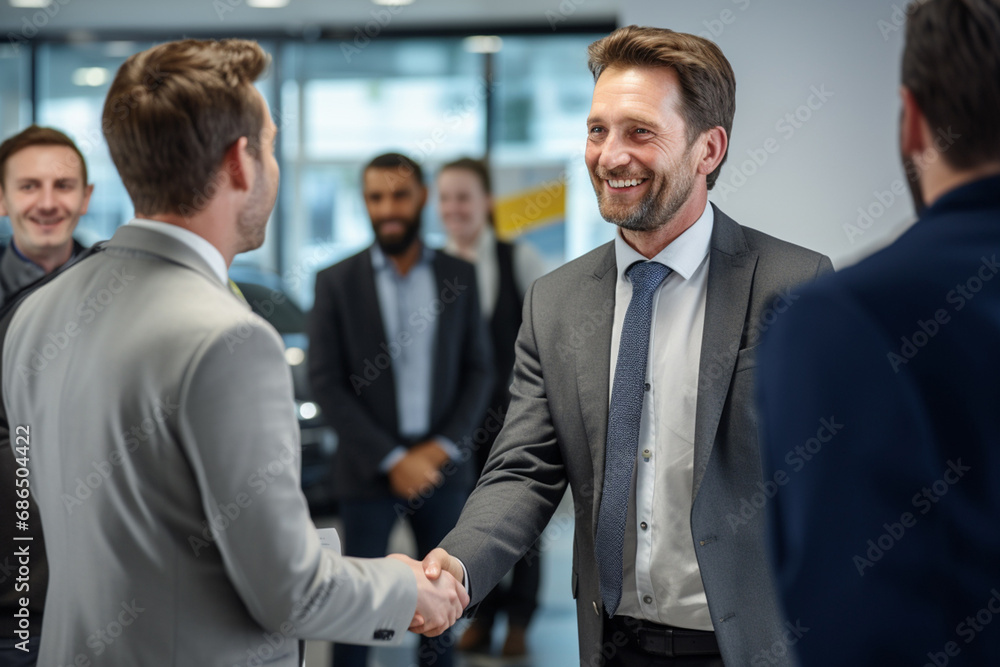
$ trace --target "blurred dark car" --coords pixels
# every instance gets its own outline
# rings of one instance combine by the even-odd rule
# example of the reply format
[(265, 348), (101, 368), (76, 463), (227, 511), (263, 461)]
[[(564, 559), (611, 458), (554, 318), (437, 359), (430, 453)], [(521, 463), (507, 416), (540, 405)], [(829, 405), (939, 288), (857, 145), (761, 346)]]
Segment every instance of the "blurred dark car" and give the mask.
[(332, 461), (337, 442), (335, 431), (324, 422), (317, 404), (312, 401), (308, 377), (308, 338), (306, 332), (306, 314), (289, 295), (279, 276), (253, 267), (233, 264), (229, 275), (237, 285), (255, 313), (267, 320), (281, 336), (285, 345), (285, 356), (292, 374), (296, 407), (301, 436), (302, 464), (301, 484), (313, 516), (328, 516), (336, 513), (336, 504), (332, 496)]

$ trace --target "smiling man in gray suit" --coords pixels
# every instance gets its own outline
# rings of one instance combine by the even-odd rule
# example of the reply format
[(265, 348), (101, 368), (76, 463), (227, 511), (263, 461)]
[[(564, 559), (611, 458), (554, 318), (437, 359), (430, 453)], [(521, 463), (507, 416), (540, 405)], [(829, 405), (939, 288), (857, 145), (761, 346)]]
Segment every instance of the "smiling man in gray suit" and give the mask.
[(479, 601), (542, 533), (569, 483), (576, 513), (572, 590), (577, 602), (581, 665), (683, 665), (703, 667), (789, 664), (787, 646), (803, 630), (784, 623), (778, 611), (765, 558), (763, 518), (758, 514), (740, 524), (726, 520), (763, 485), (752, 377), (759, 331), (794, 299), (791, 288), (831, 268), (828, 258), (737, 224), (706, 199), (725, 160), (735, 107), (735, 81), (730, 65), (716, 45), (696, 36), (630, 25), (590, 46), (590, 66), (597, 80), (588, 125), (586, 159), (603, 217), (619, 227), (616, 239), (537, 281), (526, 296), (509, 411), (485, 470), (454, 531), (424, 561), (429, 577), (443, 569), (461, 578), (466, 567), (473, 604)]
[(239, 40), (208, 42), (189, 40), (160, 45), (129, 58), (116, 75), (104, 107), (103, 127), (112, 157), (135, 206), (137, 218), (117, 231), (103, 251), (83, 260), (26, 298), (12, 315), (3, 348), (3, 397), (10, 428), (40, 513), (51, 573), (42, 633), (40, 665), (116, 665), (231, 666), (237, 664), (297, 665), (297, 637), (379, 644), (399, 643), (412, 622), (430, 622), (438, 633), (457, 619), (467, 598), (453, 578), (428, 582), (419, 563), (404, 557), (366, 560), (346, 558), (322, 546), (299, 487), (299, 438), (290, 375), (279, 334), (227, 288), (227, 268), (236, 254), (261, 246), (278, 188), (275, 131), (265, 101), (253, 85), (269, 59), (256, 43)]

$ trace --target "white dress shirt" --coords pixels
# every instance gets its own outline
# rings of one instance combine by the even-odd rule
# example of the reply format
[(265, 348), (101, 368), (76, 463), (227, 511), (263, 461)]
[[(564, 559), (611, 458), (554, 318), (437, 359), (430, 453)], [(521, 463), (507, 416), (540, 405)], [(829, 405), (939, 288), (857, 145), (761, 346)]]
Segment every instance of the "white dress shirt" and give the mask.
[[(690, 629), (714, 630), (695, 553), (691, 528), (695, 421), (700, 358), (705, 311), (710, 243), (715, 214), (708, 204), (699, 219), (653, 259), (673, 269), (655, 293), (647, 368), (647, 390), (644, 396), (633, 491), (630, 504), (623, 557), (623, 593), (617, 614)], [(631, 264), (647, 259), (627, 244), (619, 232), (615, 242), (617, 277), (609, 384), (612, 388), (625, 313), (632, 295), (632, 285), (624, 273)]]
[(228, 285), (228, 268), (220, 251), (206, 239), (191, 231), (180, 226), (164, 222), (145, 219), (136, 218), (127, 223), (133, 226), (152, 230), (171, 237), (187, 246), (201, 257), (206, 262), (222, 283)]
[[(492, 228), (488, 226), (482, 230), (476, 243), (475, 254), (475, 265), (478, 291), (482, 313), (488, 321), (492, 316), (499, 296), (500, 271), (496, 250), (497, 239)], [(513, 269), (518, 295), (522, 298), (532, 283), (547, 272), (544, 261), (534, 246), (524, 242), (513, 242)], [(456, 244), (449, 240), (444, 250), (450, 254), (462, 258), (466, 258), (458, 250)]]

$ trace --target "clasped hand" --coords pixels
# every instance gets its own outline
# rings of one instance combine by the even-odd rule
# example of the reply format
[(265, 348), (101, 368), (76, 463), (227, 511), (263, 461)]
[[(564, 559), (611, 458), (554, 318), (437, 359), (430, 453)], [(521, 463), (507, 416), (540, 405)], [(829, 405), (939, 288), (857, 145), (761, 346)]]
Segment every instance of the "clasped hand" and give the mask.
[(469, 602), (469, 597), (461, 582), (461, 566), (458, 579), (448, 572), (442, 572), (439, 568), (432, 577), (425, 573), (425, 564), (401, 554), (393, 554), (388, 556), (407, 564), (413, 572), (417, 582), (418, 599), (414, 617), (409, 628), (410, 631), (430, 637), (438, 636), (457, 622)]

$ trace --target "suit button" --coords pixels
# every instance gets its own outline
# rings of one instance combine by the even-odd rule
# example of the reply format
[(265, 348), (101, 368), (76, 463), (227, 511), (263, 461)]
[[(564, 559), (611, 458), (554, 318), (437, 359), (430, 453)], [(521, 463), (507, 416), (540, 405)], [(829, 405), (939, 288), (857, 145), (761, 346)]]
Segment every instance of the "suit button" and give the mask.
[(600, 612), (597, 604), (595, 600), (593, 603), (593, 608), (595, 612), (595, 614), (600, 615)]

